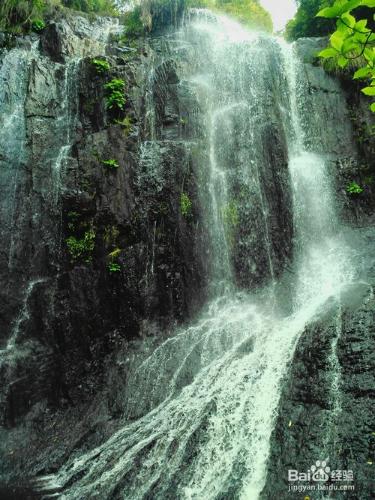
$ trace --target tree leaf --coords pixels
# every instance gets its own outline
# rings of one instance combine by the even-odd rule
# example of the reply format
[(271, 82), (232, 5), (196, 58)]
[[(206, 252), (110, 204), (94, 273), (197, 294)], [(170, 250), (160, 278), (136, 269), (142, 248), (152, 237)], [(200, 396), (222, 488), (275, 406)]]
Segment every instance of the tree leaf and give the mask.
[(335, 5), (332, 7), (328, 7), (321, 10), (316, 14), (316, 17), (333, 18), (338, 17), (338, 16), (340, 12), (341, 6)]
[(368, 42), (368, 38), (369, 32), (355, 32), (353, 36), (355, 40), (359, 43), (363, 45)]
[(339, 67), (344, 68), (348, 65), (349, 61), (348, 59), (343, 56), (340, 56), (338, 60), (338, 63)]
[(366, 87), (360, 91), (366, 95), (371, 96), (375, 96), (375, 86), (369, 86), (371, 87)]
[(344, 23), (351, 28), (353, 28), (356, 24), (356, 19), (352, 15), (347, 12), (343, 14), (342, 14), (341, 18)]
[(335, 4), (331, 7), (327, 7), (321, 10), (317, 13), (316, 17), (333, 18), (339, 17), (343, 14), (352, 10), (361, 5), (364, 5), (363, 2), (375, 2), (375, 0), (349, 0), (351, 1), (343, 0), (336, 0)]
[(344, 42), (342, 47), (342, 51), (343, 55), (347, 54), (349, 52), (357, 50), (357, 52), (360, 52), (361, 48), (360, 45), (356, 42), (354, 37), (348, 37)]
[(361, 5), (362, 6), (371, 7), (369, 8), (374, 8), (375, 6), (375, 0), (362, 0)]
[(371, 74), (371, 68), (367, 67), (363, 67), (365, 68), (361, 68), (356, 71), (353, 76), (353, 79), (360, 79), (369, 77)]
[(373, 49), (366, 48), (363, 54), (366, 60), (372, 65), (375, 61), (375, 53)]
[(337, 57), (338, 53), (336, 49), (330, 47), (323, 50), (318, 54), (318, 57), (327, 58)]
[(338, 31), (344, 35), (342, 36), (351, 35), (352, 35), (353, 31), (353, 29), (352, 29), (346, 25), (340, 17), (337, 21), (336, 25), (337, 27), (337, 31)]
[[(340, 14), (342, 14), (345, 12), (349, 12), (357, 7), (362, 6), (363, 4), (363, 0), (348, 0), (350, 1), (344, 0), (339, 0), (341, 4), (341, 7)], [(374, 1), (372, 0), (366, 0), (369, 1)]]
[(375, 102), (373, 103), (372, 103), (370, 107), (371, 111), (375, 113)]
[(341, 52), (342, 44), (343, 46), (344, 39), (341, 33), (337, 31), (336, 31), (331, 35), (330, 40), (332, 47)]
[(355, 30), (357, 30), (361, 32), (365, 32), (369, 31), (367, 27), (367, 19), (363, 19), (356, 22), (355, 27), (354, 25)]

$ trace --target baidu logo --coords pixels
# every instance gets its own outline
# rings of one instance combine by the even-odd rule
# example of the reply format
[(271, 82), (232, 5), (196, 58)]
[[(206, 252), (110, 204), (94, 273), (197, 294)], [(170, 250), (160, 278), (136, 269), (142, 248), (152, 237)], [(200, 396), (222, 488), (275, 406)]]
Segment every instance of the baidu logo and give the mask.
[(330, 478), (330, 467), (327, 466), (327, 464), (328, 458), (327, 460), (321, 461), (316, 461), (315, 465), (312, 465), (310, 469), (312, 474), (311, 475), (311, 480), (314, 481), (322, 481), (327, 482)]
[(305, 481), (312, 482), (310, 481), (320, 482), (324, 482), (329, 481), (331, 469), (327, 466), (328, 458), (325, 460), (317, 460), (310, 468), (307, 472), (300, 472), (296, 470), (288, 470), (288, 480), (293, 482), (296, 481)]
[(352, 483), (354, 479), (353, 470), (333, 470), (328, 465), (328, 458), (324, 460), (318, 460), (306, 471), (300, 471), (292, 469), (288, 470), (288, 481), (290, 482), (289, 491), (307, 492), (308, 491), (354, 491), (354, 486)]

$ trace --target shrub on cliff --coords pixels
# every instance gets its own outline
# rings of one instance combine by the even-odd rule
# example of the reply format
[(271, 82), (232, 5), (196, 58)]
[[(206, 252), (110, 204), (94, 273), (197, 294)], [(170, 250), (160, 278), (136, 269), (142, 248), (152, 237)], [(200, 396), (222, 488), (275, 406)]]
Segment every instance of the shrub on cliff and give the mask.
[(43, 21), (42, 19), (46, 13), (60, 3), (59, 0), (54, 1), (52, 0), (26, 0), (22, 1), (16, 0), (4, 0), (0, 4), (0, 29), (17, 33), (31, 29), (31, 28), (35, 22), (39, 27)]
[(272, 19), (269, 13), (259, 4), (258, 0), (215, 0), (215, 8), (235, 18), (248, 27), (255, 29), (262, 29), (269, 32), (273, 31)]
[(227, 14), (251, 29), (259, 29), (272, 32), (273, 28), (272, 19), (270, 15), (260, 4), (258, 0), (187, 0), (187, 6), (189, 7), (206, 8)]
[[(323, 9), (334, 6), (335, 0), (296, 0), (298, 7), (295, 17), (286, 25), (285, 36), (287, 40), (292, 41), (302, 37), (324, 36), (330, 34), (335, 29), (335, 23), (332, 18), (316, 17), (316, 14)], [(356, 16), (361, 19), (367, 18), (369, 27), (374, 27), (373, 17), (369, 8), (364, 5), (357, 5), (356, 10)], [(349, 3), (344, 0), (341, 4)]]
[(253, 29), (259, 29), (272, 32), (273, 28), (272, 21), (270, 14), (260, 5), (259, 0), (145, 0), (131, 12), (125, 14), (125, 27), (127, 35), (142, 34), (142, 26), (149, 31), (156, 31), (166, 25), (175, 23), (186, 8), (208, 8), (215, 11), (224, 13), (236, 19), (246, 26)]
[(316, 13), (323, 8), (332, 5), (334, 0), (297, 0), (298, 9), (294, 19), (290, 20), (287, 24), (285, 32), (285, 36), (287, 40), (292, 41), (302, 37), (325, 36), (331, 31), (335, 24), (330, 20), (320, 18), (316, 18)]
[(110, 0), (16, 0), (2, 0), (0, 3), (0, 30), (9, 31), (16, 33), (21, 33), (33, 29), (37, 31), (44, 23), (43, 19), (52, 14), (54, 10), (62, 7), (62, 6), (88, 13), (91, 12), (100, 14), (115, 15), (117, 12), (114, 1)]
[[(326, 7), (317, 13), (317, 17), (325, 18), (334, 20), (336, 25), (336, 29), (330, 37), (330, 46), (320, 52), (319, 56), (324, 59), (329, 59), (334, 61), (342, 69), (350, 67), (350, 63), (355, 62), (357, 71), (353, 75), (354, 80), (363, 80), (365, 85), (361, 92), (372, 98), (371, 110), (375, 113), (375, 36), (374, 25), (368, 22), (368, 18), (374, 19), (375, 7), (375, 0), (352, 0), (348, 1), (336, 0), (334, 4), (330, 7)], [(358, 18), (364, 8), (368, 13), (367, 18)]]
[(116, 3), (112, 0), (62, 0), (62, 4), (67, 7), (76, 10), (89, 13), (92, 12), (100, 14), (113, 15), (117, 15)]
[(107, 109), (124, 110), (126, 102), (125, 93), (125, 80), (118, 78), (114, 78), (107, 83), (106, 83), (104, 87), (106, 91), (106, 99)]

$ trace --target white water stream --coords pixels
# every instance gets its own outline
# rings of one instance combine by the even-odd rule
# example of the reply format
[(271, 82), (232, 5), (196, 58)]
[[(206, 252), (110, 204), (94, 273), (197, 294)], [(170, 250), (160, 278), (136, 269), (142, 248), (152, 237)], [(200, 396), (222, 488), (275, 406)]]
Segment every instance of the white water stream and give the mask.
[[(305, 138), (309, 135), (309, 117), (304, 114), (303, 100), (309, 99), (307, 83), (294, 49), (280, 40), (248, 32), (233, 21), (197, 10), (179, 34), (179, 41), (193, 49), (184, 71), (201, 102), (206, 124), (209, 149), (209, 199), (206, 207), (212, 246), (212, 281), (218, 292), (200, 319), (165, 342), (129, 376), (125, 415), (128, 419), (123, 428), (102, 445), (67, 463), (54, 479), (65, 488), (63, 498), (71, 500), (117, 498), (136, 500), (172, 498), (198, 500), (233, 498), (256, 500), (264, 487), (269, 448), (280, 396), (282, 378), (286, 373), (297, 342), (304, 329), (330, 298), (339, 296), (340, 292), (352, 279), (349, 252), (341, 236), (334, 195), (325, 155), (311, 144), (307, 147)], [(238, 152), (238, 134), (252, 146), (244, 152), (240, 171), (244, 185), (254, 186), (255, 197), (251, 201), (259, 205), (263, 233), (258, 235), (268, 256), (270, 285), (275, 281), (267, 205), (259, 180), (261, 145), (257, 142), (258, 132), (267, 116), (267, 74), (263, 71), (271, 56), (276, 56), (279, 66), (277, 77), (287, 92), (287, 103), (280, 96), (280, 111), (288, 142), (289, 170), (293, 196), (294, 240), (294, 277), (291, 281), (292, 305), (288, 316), (278, 313), (271, 299), (259, 301), (250, 293), (236, 292), (232, 279), (231, 254), (223, 223), (222, 208), (229, 203), (228, 179), (230, 174), (224, 159)], [(234, 117), (241, 126), (234, 129)]]

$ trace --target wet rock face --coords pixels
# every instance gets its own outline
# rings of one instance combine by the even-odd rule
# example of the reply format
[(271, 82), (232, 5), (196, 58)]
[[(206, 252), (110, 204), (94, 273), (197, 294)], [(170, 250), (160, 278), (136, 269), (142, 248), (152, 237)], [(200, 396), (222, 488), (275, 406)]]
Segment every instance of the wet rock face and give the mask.
[[(24, 309), (28, 311), (16, 342), (20, 349), (19, 358), (7, 354), (1, 369), (6, 388), (1, 398), (2, 422), (11, 427), (36, 403), (46, 398), (51, 403), (74, 402), (94, 393), (100, 382), (104, 357), (127, 340), (165, 329), (191, 316), (204, 301), (206, 278), (201, 256), (204, 237), (199, 221), (196, 181), (189, 155), (181, 141), (181, 124), (178, 117), (179, 110), (178, 79), (172, 63), (157, 70), (151, 83), (146, 78), (146, 69), (154, 49), (142, 41), (131, 56), (119, 57), (115, 46), (106, 46), (104, 42), (113, 27), (107, 20), (94, 27), (84, 19), (74, 18), (51, 24), (44, 33), (23, 75), (25, 92), (14, 105), (24, 106), (25, 150), (20, 158), (5, 157), (4, 164), (19, 170), (12, 202), (12, 176), (7, 177), (5, 189), (9, 196), (4, 204), (4, 213), (9, 213), (9, 202), (14, 204), (13, 220), (2, 223), (9, 235), (3, 242), (1, 271), (7, 284), (1, 293), (3, 346), (7, 341)], [(114, 78), (125, 80), (126, 102), (124, 110), (107, 109), (105, 84)], [(180, 205), (181, 190), (187, 191), (195, 208), (187, 218), (182, 215)], [(111, 69), (103, 73), (97, 72), (91, 58), (106, 54)], [(152, 113), (154, 129), (160, 137), (154, 150), (148, 149), (151, 130), (146, 118)], [(160, 168), (151, 173), (147, 155), (158, 155)], [(43, 281), (28, 292), (28, 283), (36, 277)], [(147, 102), (147, 91), (153, 91), (152, 102)], [(194, 105), (184, 95), (185, 106)]]
[[(318, 461), (327, 460), (331, 470), (353, 471), (354, 482), (337, 484), (354, 484), (355, 490), (347, 493), (334, 492), (333, 496), (338, 498), (369, 499), (373, 497), (372, 486), (368, 479), (371, 473), (375, 441), (371, 430), (375, 424), (372, 409), (375, 361), (372, 354), (374, 347), (374, 299), (373, 295), (374, 267), (368, 260), (374, 240), (374, 231), (369, 224), (373, 220), (374, 200), (371, 179), (366, 178), (373, 165), (373, 161), (370, 157), (374, 147), (374, 139), (368, 132), (364, 140), (359, 140), (358, 129), (364, 134), (375, 120), (368, 111), (368, 101), (358, 97), (358, 88), (349, 80), (331, 80), (316, 63), (315, 53), (326, 45), (325, 40), (306, 39), (297, 41), (297, 49), (304, 63), (313, 105), (315, 100), (330, 103), (328, 110), (343, 91), (352, 113), (348, 113), (340, 107), (337, 108), (337, 126), (335, 130), (327, 130), (322, 148), (331, 154), (330, 166), (336, 173), (336, 190), (344, 201), (341, 207), (341, 215), (349, 224), (363, 226), (355, 232), (361, 261), (363, 285), (352, 287), (326, 305), (316, 321), (310, 324), (300, 338), (283, 384), (276, 423), (271, 440), (267, 479), (261, 498), (298, 498), (305, 495), (320, 498), (319, 493), (300, 490), (294, 492), (288, 489), (292, 485), (296, 486), (317, 485), (313, 481), (291, 483), (288, 479), (288, 469), (307, 473)], [(365, 189), (359, 196), (347, 194), (347, 186), (354, 181)], [(349, 142), (343, 139), (351, 135), (354, 139)], [(314, 144), (314, 132), (308, 139)], [(326, 486), (332, 486), (334, 482), (328, 481)], [(325, 105), (319, 107), (324, 113)]]
[[(17, 356), (8, 355), (0, 367), (0, 378), (6, 387), (0, 398), (1, 422), (9, 428), (26, 421), (25, 439), (29, 438), (31, 428), (40, 438), (31, 448), (36, 454), (46, 447), (44, 433), (59, 437), (51, 459), (46, 451), (35, 472), (39, 473), (58, 466), (74, 449), (97, 444), (114, 429), (113, 419), (122, 414), (123, 385), (126, 380), (126, 355), (142, 348), (138, 343), (132, 352), (127, 343), (146, 336), (151, 344), (171, 327), (194, 316), (207, 295), (209, 241), (201, 212), (203, 180), (196, 166), (207, 159), (207, 152), (197, 151), (194, 144), (204, 140), (204, 131), (199, 127), (200, 105), (181, 79), (179, 63), (158, 38), (140, 42), (135, 52), (125, 54), (103, 42), (109, 27), (93, 28), (88, 21), (77, 19), (52, 23), (41, 37), (37, 54), (25, 70), (25, 93), (23, 97), (25, 149), (15, 156), (13, 150), (0, 157), (1, 166), (17, 166), (17, 178), (10, 168), (0, 181), (7, 199), (0, 201), (1, 214), (13, 213), (12, 219), (1, 218), (0, 271), (4, 286), (0, 294), (0, 327), (3, 346), (20, 321), (19, 351)], [(335, 303), (322, 320), (310, 326), (301, 337), (281, 399), (280, 413), (274, 433), (265, 498), (285, 495), (287, 480), (279, 475), (290, 467), (306, 470), (328, 450), (334, 467), (347, 469), (370, 454), (369, 428), (374, 426), (368, 402), (373, 381), (370, 373), (373, 299), (367, 290), (355, 291), (355, 309), (349, 307), (354, 295), (339, 306)], [(277, 273), (281, 273), (290, 258), (292, 245), (292, 217), (285, 137), (272, 99), (272, 88), (268, 88), (269, 112), (260, 136), (256, 138), (263, 167), (259, 178), (265, 189), (272, 262)], [(233, 261), (238, 285), (246, 289), (269, 279), (269, 261), (264, 251), (264, 242), (256, 240), (260, 206), (257, 192), (242, 192), (250, 204), (244, 205), (235, 237), (239, 242)], [(369, 144), (356, 153), (356, 145), (343, 143), (339, 127), (327, 134), (324, 148), (332, 153), (332, 168), (338, 167), (337, 189), (344, 190), (349, 180), (362, 178), (357, 166), (371, 159)], [(306, 60), (311, 90), (317, 100), (336, 99), (338, 88)], [(123, 111), (107, 109), (105, 84), (114, 78), (125, 80), (127, 101)], [(373, 208), (370, 187), (359, 200), (350, 198), (343, 210), (350, 221), (363, 221)], [(58, 415), (61, 423), (57, 430), (49, 408), (79, 408), (68, 419), (73, 428), (86, 410), (91, 417), (70, 437), (63, 412)], [(10, 477), (32, 469), (21, 451), (7, 462), (6, 469)], [(329, 420), (334, 411), (344, 423), (339, 435), (333, 434), (321, 437), (319, 422)], [(332, 397), (333, 362), (344, 389), (339, 402)], [(91, 62), (95, 56), (105, 56), (112, 68), (99, 74)], [(181, 213), (181, 193), (187, 193), (193, 207), (190, 214)], [(239, 198), (242, 188), (234, 167), (230, 190)], [(344, 112), (338, 109), (340, 127), (351, 127)], [(358, 484), (366, 484), (366, 467), (358, 471)], [(103, 382), (105, 404), (95, 395)], [(315, 43), (304, 42), (306, 54), (316, 49)], [(371, 498), (365, 485), (358, 498)], [(337, 340), (336, 359), (331, 357), (333, 341)], [(91, 408), (79, 406), (80, 401), (93, 401)], [(28, 285), (37, 278), (42, 280), (33, 286)], [(249, 260), (249, 247), (255, 258)]]
[[(259, 164), (259, 182), (262, 192), (261, 197), (255, 181), (249, 190), (241, 181), (241, 174), (234, 169), (233, 176), (234, 187), (241, 210), (239, 214), (239, 224), (235, 231), (234, 264), (238, 286), (247, 289), (253, 289), (265, 283), (270, 277), (275, 278), (282, 274), (292, 255), (293, 218), (291, 212), (292, 204), (285, 137), (280, 129), (280, 117), (269, 107), (269, 120), (260, 131), (259, 136), (253, 141), (261, 147), (254, 148), (254, 155), (253, 160)], [(256, 157), (256, 150), (260, 156)]]
[[(370, 479), (375, 443), (373, 429), (375, 422), (372, 406), (375, 380), (374, 375), (375, 362), (373, 354), (375, 345), (374, 312), (374, 298), (373, 287), (368, 283), (374, 283), (374, 266), (364, 258), (363, 274), (364, 284), (351, 285), (341, 295), (326, 305), (321, 317), (306, 328), (298, 343), (288, 374), (285, 379), (275, 426), (271, 441), (271, 452), (268, 462), (267, 484), (261, 497), (266, 499), (273, 495), (292, 498), (302, 494), (289, 492), (288, 469), (308, 472), (316, 462), (328, 459), (330, 470), (353, 470), (354, 480), (350, 483), (342, 482), (335, 484), (353, 484), (355, 489), (349, 493), (349, 498), (371, 500), (373, 493)], [(357, 241), (362, 241), (365, 256), (374, 240), (374, 230), (357, 230)], [(347, 494), (335, 492), (335, 498), (347, 498)], [(295, 485), (315, 484), (301, 481)], [(326, 486), (332, 485), (333, 481), (327, 481)]]
[[(327, 39), (323, 38), (309, 38), (296, 41), (296, 48), (301, 58), (305, 63), (304, 67), (309, 81), (309, 92), (314, 96), (310, 103), (330, 101), (337, 102), (335, 120), (337, 126), (328, 130), (325, 136), (325, 143), (321, 145), (324, 150), (331, 151), (332, 157), (331, 168), (336, 172), (336, 188), (342, 201), (341, 216), (347, 223), (362, 225), (372, 223), (375, 206), (375, 197), (373, 172), (375, 149), (375, 137), (374, 133), (375, 115), (369, 110), (370, 100), (361, 94), (360, 90), (364, 85), (352, 80), (350, 73), (334, 74), (335, 79), (329, 78), (317, 59), (316, 54), (327, 46)], [(353, 181), (363, 189), (361, 193), (350, 194), (347, 189)], [(344, 110), (337, 99), (343, 92), (346, 98), (347, 106)], [(349, 136), (353, 137), (351, 141), (344, 140)], [(319, 108), (324, 112), (324, 107)], [(313, 134), (310, 140), (314, 140)]]

